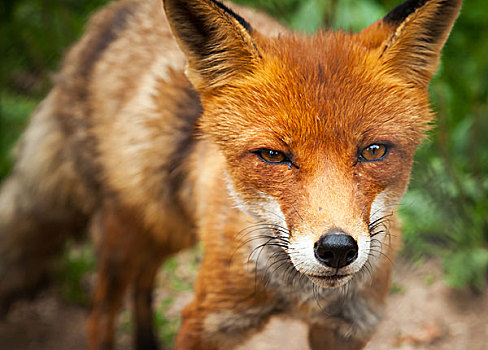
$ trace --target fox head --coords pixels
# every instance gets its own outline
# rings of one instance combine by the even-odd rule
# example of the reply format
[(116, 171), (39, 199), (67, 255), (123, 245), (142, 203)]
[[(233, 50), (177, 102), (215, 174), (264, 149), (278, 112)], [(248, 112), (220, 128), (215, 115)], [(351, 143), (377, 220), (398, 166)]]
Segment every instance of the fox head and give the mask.
[(296, 269), (318, 285), (329, 288), (341, 286), (374, 261), (383, 248), (386, 232), (382, 225), (399, 202), (407, 187), (415, 150), (433, 119), (427, 89), (438, 64), (440, 53), (461, 7), (462, 0), (409, 0), (357, 34), (343, 32), (321, 31), (310, 37), (297, 34), (270, 38), (264, 37), (239, 16), (216, 0), (164, 0), (165, 11), (175, 37), (188, 60), (187, 75), (200, 94), (204, 112), (199, 122), (202, 134), (216, 144), (226, 160), (229, 191), (240, 208), (272, 228)]

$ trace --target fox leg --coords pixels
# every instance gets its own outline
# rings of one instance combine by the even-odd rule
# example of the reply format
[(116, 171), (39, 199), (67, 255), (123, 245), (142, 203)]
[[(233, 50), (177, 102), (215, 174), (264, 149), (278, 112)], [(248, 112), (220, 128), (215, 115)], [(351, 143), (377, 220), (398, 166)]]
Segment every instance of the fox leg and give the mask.
[(281, 312), (282, 306), (278, 298), (263, 289), (256, 283), (254, 273), (244, 272), (242, 261), (234, 259), (213, 260), (210, 254), (206, 254), (195, 285), (195, 300), (185, 308), (182, 314), (182, 324), (175, 343), (175, 350), (205, 350), (232, 349), (242, 344), (254, 334), (260, 331), (266, 324), (271, 316)]
[[(347, 338), (343, 337), (335, 331), (327, 327), (323, 327), (315, 325), (311, 325), (309, 331), (309, 345), (312, 350), (358, 350), (364, 348), (364, 347), (369, 339), (363, 339)], [(334, 319), (329, 322), (334, 323)]]
[(90, 349), (113, 349), (114, 333), (114, 323), (126, 290), (128, 286), (134, 278), (137, 268), (140, 264), (141, 257), (144, 253), (140, 249), (141, 238), (138, 237), (141, 233), (131, 220), (130, 216), (114, 207), (105, 207), (99, 218), (98, 227), (100, 234), (98, 252), (98, 267), (97, 272), (98, 280), (93, 300), (92, 312), (88, 321), (89, 343)]
[(233, 309), (229, 304), (227, 309), (214, 309), (210, 310), (205, 306), (197, 303), (188, 306), (184, 311), (182, 315), (183, 319), (182, 324), (175, 343), (175, 350), (206, 350), (233, 349), (237, 346), (243, 343), (264, 328), (270, 317), (273, 313), (268, 310), (266, 305), (255, 305), (246, 310)]
[(135, 349), (145, 349), (149, 350), (158, 348), (158, 345), (155, 334), (152, 306), (152, 296), (156, 274), (165, 256), (158, 252), (154, 245), (148, 240), (146, 247), (144, 251), (145, 256), (140, 265), (134, 283), (134, 319), (136, 327), (135, 344)]
[(92, 310), (88, 325), (90, 349), (109, 349), (113, 347), (114, 335), (114, 324), (125, 293), (128, 287), (133, 287), (135, 335), (135, 348), (147, 350), (158, 348), (153, 322), (152, 301), (152, 293), (157, 272), (164, 259), (178, 251), (194, 244), (196, 238), (191, 233), (191, 227), (181, 226), (175, 237), (180, 239), (171, 240), (171, 229), (159, 233), (167, 239), (164, 244), (156, 241), (146, 229), (127, 211), (113, 206), (107, 205), (104, 210), (99, 212), (94, 219), (92, 229), (93, 238), (98, 247), (98, 284), (95, 291)]

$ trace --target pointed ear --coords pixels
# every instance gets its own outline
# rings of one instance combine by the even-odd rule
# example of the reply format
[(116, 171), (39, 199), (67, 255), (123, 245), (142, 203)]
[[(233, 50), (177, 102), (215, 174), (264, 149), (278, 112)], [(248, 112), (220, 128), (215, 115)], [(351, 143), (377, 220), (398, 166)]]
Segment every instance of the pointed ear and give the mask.
[(260, 57), (260, 53), (251, 35), (253, 31), (249, 24), (242, 18), (216, 0), (163, 0), (164, 7), (169, 24), (178, 43), (188, 60), (188, 68), (187, 75), (197, 89), (201, 92), (220, 87), (232, 79), (242, 75), (251, 73)]
[(381, 20), (364, 29), (359, 35), (369, 47), (378, 49), (381, 61), (387, 72), (400, 77), (410, 84), (424, 88), (428, 85), (437, 68), (441, 50), (460, 11), (462, 0), (407, 0), (389, 13)]

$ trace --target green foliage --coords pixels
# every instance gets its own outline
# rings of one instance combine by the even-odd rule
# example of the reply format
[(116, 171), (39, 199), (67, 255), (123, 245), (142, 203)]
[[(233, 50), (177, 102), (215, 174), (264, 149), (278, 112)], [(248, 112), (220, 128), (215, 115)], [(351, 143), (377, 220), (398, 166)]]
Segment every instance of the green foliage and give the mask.
[(2, 90), (4, 91), (0, 91), (0, 180), (8, 172), (12, 165), (12, 160), (10, 152), (11, 147), (17, 139), (24, 128), (26, 123), (26, 118), (33, 110), (37, 104), (37, 100), (23, 95), (13, 95), (8, 91)]
[(24, 126), (29, 115), (41, 98), (45, 95), (51, 84), (50, 79), (52, 73), (56, 71), (59, 66), (64, 52), (80, 35), (90, 14), (107, 0), (89, 0), (85, 1), (69, 0), (20, 0), (18, 1), (1, 1), (0, 6), (0, 52), (2, 52), (2, 60), (0, 66), (0, 180), (7, 174), (11, 166), (10, 151)]
[(451, 286), (460, 287), (469, 285), (479, 290), (485, 284), (488, 268), (488, 176), (488, 116), (488, 40), (485, 34), (488, 29), (488, 21), (479, 14), (488, 10), (488, 3), (480, 0), (465, 2), (461, 15), (443, 52), (443, 59), (441, 67), (430, 87), (434, 108), (439, 114), (437, 129), (432, 133), (430, 142), (419, 150), (410, 188), (403, 202), (402, 213), (405, 220), (406, 251), (416, 255), (429, 253), (441, 256), (445, 266), (446, 280)]
[(405, 287), (397, 283), (392, 283), (389, 293), (392, 294), (397, 294), (401, 295), (405, 294)]
[(62, 296), (65, 300), (79, 304), (88, 305), (90, 298), (87, 287), (83, 282), (88, 273), (95, 269), (95, 260), (93, 248), (90, 244), (87, 243), (78, 245), (69, 244), (61, 263), (61, 268), (58, 277), (60, 283)]
[[(430, 142), (419, 149), (410, 188), (401, 208), (405, 229), (405, 252), (415, 257), (427, 254), (442, 256), (446, 270), (448, 283), (454, 286), (472, 285), (477, 289), (485, 283), (487, 266), (488, 228), (488, 136), (488, 79), (488, 22), (486, 18), (488, 2), (481, 0), (466, 0), (461, 15), (443, 53), (443, 62), (430, 88), (434, 109), (438, 111), (439, 121), (435, 131), (430, 136)], [(3, 54), (0, 71), (0, 179), (7, 173), (10, 163), (7, 155), (37, 100), (44, 96), (50, 85), (49, 75), (58, 68), (64, 51), (80, 34), (90, 14), (107, 0), (21, 0), (1, 2), (0, 7), (0, 50)], [(399, 0), (237, 0), (237, 2), (260, 8), (294, 29), (309, 33), (320, 27), (340, 28), (356, 31), (385, 14), (390, 9), (399, 4)]]
[(7, 88), (30, 95), (43, 96), (49, 84), (49, 74), (59, 66), (60, 60), (64, 51), (81, 33), (86, 24), (87, 19), (94, 9), (107, 2), (106, 0), (90, 0), (86, 1), (68, 0), (21, 0), (2, 2), (0, 17), (0, 49), (3, 54), (0, 72), (0, 80)]
[(161, 302), (155, 312), (155, 321), (156, 327), (159, 331), (159, 338), (164, 345), (168, 347), (172, 347), (174, 343), (175, 337), (180, 327), (181, 321), (179, 316), (170, 317), (166, 316), (168, 310), (175, 300), (171, 296)]
[(337, 1), (337, 5), (333, 23), (333, 28), (340, 29), (351, 30), (356, 32), (360, 30), (373, 22), (377, 19), (383, 17), (385, 13), (381, 5), (376, 2), (370, 1), (346, 0)]
[(192, 290), (192, 281), (184, 278), (178, 275), (177, 271), (178, 265), (177, 259), (175, 257), (171, 257), (163, 264), (163, 269), (168, 277), (169, 285), (170, 288), (176, 291), (185, 292), (183, 291), (188, 291)]
[(446, 282), (450, 285), (457, 288), (461, 288), (468, 285), (477, 291), (481, 292), (485, 284), (485, 280), (488, 272), (488, 250), (483, 248), (470, 247), (453, 253), (448, 253), (448, 256), (444, 260), (444, 265), (446, 273)]

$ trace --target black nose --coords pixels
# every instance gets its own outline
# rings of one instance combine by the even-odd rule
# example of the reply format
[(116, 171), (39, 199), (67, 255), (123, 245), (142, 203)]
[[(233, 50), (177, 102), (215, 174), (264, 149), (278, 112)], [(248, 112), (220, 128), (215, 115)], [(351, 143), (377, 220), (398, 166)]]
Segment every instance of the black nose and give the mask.
[(322, 263), (330, 267), (339, 268), (349, 265), (357, 258), (358, 248), (356, 241), (349, 235), (343, 234), (326, 234), (317, 241), (314, 246), (315, 257)]

